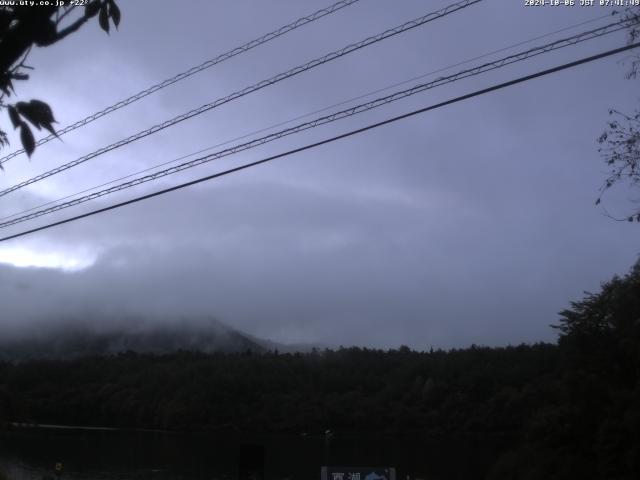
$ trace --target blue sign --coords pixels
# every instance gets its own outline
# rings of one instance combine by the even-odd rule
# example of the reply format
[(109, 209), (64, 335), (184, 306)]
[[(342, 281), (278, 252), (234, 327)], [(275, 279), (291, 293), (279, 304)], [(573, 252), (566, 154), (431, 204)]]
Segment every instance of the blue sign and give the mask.
[(395, 468), (375, 467), (335, 467), (323, 466), (321, 469), (321, 480), (395, 480)]

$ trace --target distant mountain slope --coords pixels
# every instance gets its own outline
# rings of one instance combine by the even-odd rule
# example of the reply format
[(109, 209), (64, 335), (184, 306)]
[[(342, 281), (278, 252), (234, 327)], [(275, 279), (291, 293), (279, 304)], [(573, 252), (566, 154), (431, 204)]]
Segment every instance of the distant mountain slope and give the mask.
[[(74, 358), (91, 355), (106, 355), (129, 351), (160, 354), (175, 352), (179, 350), (197, 351), (206, 353), (221, 352), (227, 353), (251, 351), (257, 354), (276, 349), (283, 351), (299, 350), (294, 346), (284, 345), (245, 334), (214, 319), (166, 319), (159, 321), (143, 320), (139, 318), (124, 318), (117, 321), (109, 320), (102, 322), (93, 320), (90, 327), (88, 323), (75, 320), (51, 322), (10, 337), (0, 336), (0, 360), (57, 359)], [(311, 349), (303, 347), (299, 351)]]

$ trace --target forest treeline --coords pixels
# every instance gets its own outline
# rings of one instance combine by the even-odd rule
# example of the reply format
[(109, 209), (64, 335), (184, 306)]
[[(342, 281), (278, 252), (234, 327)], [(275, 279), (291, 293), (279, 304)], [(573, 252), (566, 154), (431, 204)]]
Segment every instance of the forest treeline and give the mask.
[(510, 447), (494, 465), (492, 478), (640, 478), (640, 262), (626, 275), (604, 283), (600, 292), (586, 295), (560, 314), (558, 344), (535, 344), (501, 348), (477, 347), (444, 351), (415, 352), (406, 347), (386, 351), (362, 348), (317, 351), (307, 354), (256, 353), (216, 354), (182, 352), (166, 355), (126, 353), (110, 356), (0, 364), (0, 421), (16, 422), (144, 428), (193, 431), (231, 428), (246, 432), (320, 433), (327, 429), (344, 433), (420, 434), (433, 437), (465, 435), (508, 438)]

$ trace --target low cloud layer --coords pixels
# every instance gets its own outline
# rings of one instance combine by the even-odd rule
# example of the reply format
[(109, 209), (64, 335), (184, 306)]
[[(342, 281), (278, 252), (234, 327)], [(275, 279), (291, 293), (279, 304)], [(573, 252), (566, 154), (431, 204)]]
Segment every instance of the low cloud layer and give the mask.
[[(583, 277), (599, 270), (595, 264), (573, 264), (563, 251), (537, 250), (521, 236), (517, 242), (496, 238), (495, 229), (511, 229), (467, 205), (461, 199), (424, 195), (407, 197), (389, 192), (355, 194), (269, 182), (239, 182), (210, 190), (198, 189), (181, 193), (179, 206), (168, 196), (120, 213), (116, 218), (97, 223), (91, 235), (85, 230), (84, 242), (103, 246), (90, 267), (76, 271), (0, 267), (0, 297), (3, 301), (3, 329), (28, 329), (44, 320), (52, 323), (78, 317), (89, 323), (128, 315), (149, 319), (211, 316), (254, 335), (282, 342), (319, 342), (334, 346), (355, 344), (388, 347), (406, 344), (420, 349), (478, 344), (501, 344), (554, 339), (549, 324), (555, 322), (555, 313), (584, 287)], [(459, 214), (453, 217), (441, 217), (442, 204), (448, 202)], [(454, 225), (463, 220), (467, 237), (461, 237)], [(55, 233), (74, 235), (73, 228)]]
[[(213, 316), (248, 333), (278, 341), (389, 347), (405, 344), (418, 348), (551, 341), (557, 312), (616, 273), (624, 274), (640, 254), (638, 226), (610, 221), (593, 203), (606, 172), (595, 141), (604, 128), (609, 108), (625, 108), (636, 100), (637, 84), (624, 78), (625, 68), (616, 57), (443, 108), (238, 174), (22, 238), (0, 244), (0, 335), (36, 329), (38, 324), (80, 317), (90, 324), (130, 315), (142, 318)], [(526, 9), (518, 2), (482, 2), (477, 5), (231, 103), (15, 193), (0, 200), (2, 217), (388, 85), (611, 12), (600, 8)], [(19, 89), (20, 99), (41, 98), (49, 102), (63, 126), (150, 85), (309, 12), (326, 6), (326, 2), (238, 2), (226, 4), (223, 13), (213, 1), (195, 2), (187, 9), (175, 2), (139, 1), (124, 6), (121, 28), (108, 37), (93, 23), (52, 48), (34, 50), (31, 60), (36, 68)], [(164, 90), (40, 148), (29, 163), (21, 156), (8, 163), (0, 181), (8, 186), (328, 52), (444, 6), (451, 2), (368, 0)], [(439, 88), (363, 116), (287, 138), (261, 148), (10, 229), (6, 233), (60, 219), (293, 148), (484, 87), (624, 44), (623, 32)], [(611, 22), (605, 18), (485, 58), (496, 58)], [(625, 212), (637, 191), (617, 190), (604, 203), (614, 213)], [(463, 69), (462, 65), (436, 74), (441, 76)]]

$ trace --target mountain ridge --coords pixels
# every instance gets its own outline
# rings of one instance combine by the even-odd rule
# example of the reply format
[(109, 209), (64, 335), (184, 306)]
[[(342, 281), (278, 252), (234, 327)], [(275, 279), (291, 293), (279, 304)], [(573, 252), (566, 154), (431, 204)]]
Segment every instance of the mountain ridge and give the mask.
[(206, 353), (236, 353), (250, 351), (254, 353), (265, 353), (276, 349), (282, 352), (309, 351), (317, 345), (290, 345), (256, 337), (229, 326), (214, 318), (183, 318), (152, 320), (140, 317), (123, 317), (107, 322), (85, 322), (74, 319), (45, 323), (0, 339), (0, 361), (20, 361), (46, 359), (71, 359), (87, 356), (111, 355), (127, 352), (162, 354), (167, 354), (179, 351), (190, 351)]

